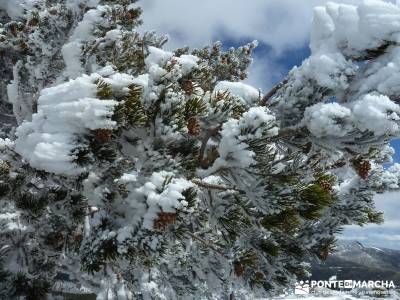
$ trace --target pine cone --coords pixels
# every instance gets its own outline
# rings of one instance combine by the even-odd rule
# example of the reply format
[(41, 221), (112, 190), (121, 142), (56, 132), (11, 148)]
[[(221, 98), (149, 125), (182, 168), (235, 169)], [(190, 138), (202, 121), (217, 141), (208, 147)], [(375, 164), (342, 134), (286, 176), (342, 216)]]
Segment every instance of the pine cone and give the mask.
[(176, 213), (172, 213), (160, 212), (159, 214), (158, 212), (158, 217), (155, 221), (154, 224), (154, 228), (160, 230), (166, 230), (168, 226), (175, 223), (177, 216), (177, 214)]
[(6, 161), (0, 160), (0, 174), (3, 174), (4, 175), (9, 173), (11, 169), (11, 168), (10, 164)]
[(193, 82), (189, 80), (185, 80), (181, 82), (181, 87), (185, 92), (185, 93), (189, 95), (193, 94), (194, 90), (195, 90), (195, 86)]
[(72, 239), (74, 243), (81, 243), (81, 242), (83, 238), (83, 234), (82, 230), (78, 229), (76, 229), (76, 230), (72, 232)]
[(109, 142), (111, 138), (112, 132), (112, 130), (108, 129), (97, 129), (96, 131), (95, 129), (95, 134), (97, 141), (98, 141), (103, 144)]
[(57, 231), (53, 231), (55, 232), (51, 232), (45, 236), (45, 243), (48, 245), (50, 245), (56, 249), (60, 250), (63, 246), (64, 242), (64, 237), (62, 233)]
[(329, 254), (329, 250), (327, 246), (326, 248), (322, 249), (322, 250), (318, 255), (318, 256), (322, 261), (326, 261), (326, 258), (327, 260)]
[(356, 170), (358, 174), (361, 178), (366, 179), (369, 175), (371, 169), (371, 165), (369, 161), (362, 161), (356, 165)]
[(48, 10), (48, 13), (51, 15), (58, 15), (58, 10), (55, 8), (51, 8), (53, 9)]
[(19, 45), (20, 49), (24, 51), (26, 51), (28, 49), (28, 45), (24, 42), (22, 41)]
[(190, 117), (187, 123), (187, 126), (189, 135), (194, 136), (198, 135), (200, 132), (200, 125), (198, 121), (195, 117)]
[(254, 274), (256, 280), (260, 280), (264, 279), (264, 274), (262, 272), (258, 271)]
[(127, 11), (126, 16), (127, 20), (134, 20), (138, 18), (140, 14), (140, 12), (138, 10), (134, 9), (129, 9), (131, 10)]
[(322, 188), (328, 192), (331, 192), (332, 190), (332, 186), (330, 182), (326, 180), (321, 180), (320, 179), (319, 184)]
[(32, 27), (36, 27), (39, 23), (39, 20), (35, 18), (31, 19), (28, 23), (28, 26)]
[(16, 24), (11, 24), (9, 28), (10, 33), (15, 37), (18, 35), (19, 28), (18, 27)]
[(245, 265), (240, 261), (235, 261), (234, 264), (234, 270), (235, 274), (239, 277), (243, 276), (243, 275), (245, 271)]

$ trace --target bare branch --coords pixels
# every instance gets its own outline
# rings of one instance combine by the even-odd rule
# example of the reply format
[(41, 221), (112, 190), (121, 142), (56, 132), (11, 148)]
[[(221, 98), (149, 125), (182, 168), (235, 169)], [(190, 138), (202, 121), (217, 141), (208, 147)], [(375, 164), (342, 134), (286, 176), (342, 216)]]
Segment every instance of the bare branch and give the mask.
[(288, 79), (286, 78), (276, 85), (266, 94), (264, 96), (261, 100), (260, 102), (260, 106), (265, 106), (270, 99), (276, 94), (278, 90), (284, 86), (284, 85), (288, 83)]

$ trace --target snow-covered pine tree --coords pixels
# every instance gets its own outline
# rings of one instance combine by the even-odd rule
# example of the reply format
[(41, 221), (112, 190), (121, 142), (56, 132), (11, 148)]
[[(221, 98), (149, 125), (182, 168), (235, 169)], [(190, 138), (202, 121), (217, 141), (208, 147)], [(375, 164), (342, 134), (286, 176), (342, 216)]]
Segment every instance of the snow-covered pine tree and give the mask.
[(0, 296), (6, 299), (43, 299), (58, 292), (59, 283), (92, 291), (100, 299), (251, 299), (280, 292), (306, 273), (307, 267), (303, 262), (310, 257), (325, 259), (334, 247), (335, 235), (345, 225), (381, 222), (383, 216), (374, 209), (374, 192), (399, 187), (398, 165), (387, 171), (380, 165), (389, 161), (393, 151), (389, 146), (390, 140), (399, 136), (399, 68), (400, 8), (380, 1), (366, 1), (358, 7), (334, 4), (316, 8), (311, 39), (312, 54), (300, 67), (293, 69), (284, 81), (265, 95), (243, 83), (255, 43), (225, 51), (219, 43), (200, 50), (179, 49), (171, 52), (160, 49), (167, 39), (138, 31), (140, 10), (134, 0), (113, 0), (18, 1), (20, 11), (6, 0), (0, 0), (1, 33), (0, 38), (1, 99), (5, 116), (13, 113), (18, 125), (1, 138), (0, 199)]

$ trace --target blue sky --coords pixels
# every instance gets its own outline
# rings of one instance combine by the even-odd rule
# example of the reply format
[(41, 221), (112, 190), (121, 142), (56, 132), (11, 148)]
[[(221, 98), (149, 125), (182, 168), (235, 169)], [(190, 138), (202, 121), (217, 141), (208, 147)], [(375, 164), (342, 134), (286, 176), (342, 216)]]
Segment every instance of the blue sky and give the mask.
[[(245, 81), (250, 84), (265, 91), (282, 79), (293, 66), (298, 65), (310, 54), (308, 43), (312, 18), (313, 7), (325, 4), (328, 0), (250, 0), (201, 0), (141, 0), (140, 4), (144, 11), (143, 17), (144, 23), (143, 30), (154, 30), (159, 34), (168, 34), (170, 38), (166, 48), (172, 49), (185, 46), (196, 48), (208, 45), (217, 40), (222, 41), (225, 47), (238, 46), (254, 40), (259, 40), (259, 46), (254, 53), (254, 62), (250, 70), (249, 78)], [(397, 214), (400, 209), (400, 191), (376, 196), (376, 204), (379, 209), (385, 212), (386, 220), (383, 225), (369, 225), (362, 228), (355, 226), (347, 228), (341, 238), (346, 239), (355, 239), (372, 246), (394, 248), (400, 249), (400, 221)], [(391, 144), (398, 152), (393, 158), (400, 163), (400, 141), (395, 141)], [(360, 0), (336, 0), (336, 2), (353, 4), (360, 3)]]

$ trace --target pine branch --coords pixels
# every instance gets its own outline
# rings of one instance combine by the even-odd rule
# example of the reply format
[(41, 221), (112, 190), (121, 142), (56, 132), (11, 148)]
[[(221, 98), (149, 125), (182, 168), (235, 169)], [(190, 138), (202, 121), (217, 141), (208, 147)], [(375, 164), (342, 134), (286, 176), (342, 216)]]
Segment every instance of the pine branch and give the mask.
[(218, 125), (218, 126), (207, 130), (205, 135), (203, 139), (202, 138), (202, 143), (199, 152), (198, 160), (200, 164), (206, 168), (208, 167), (207, 159), (204, 159), (204, 156), (206, 148), (208, 142), (211, 137), (218, 133), (222, 126), (222, 124)]
[(276, 85), (266, 94), (264, 96), (261, 100), (260, 102), (260, 106), (266, 106), (268, 101), (276, 94), (278, 90), (282, 88), (282, 87), (288, 83), (288, 79), (286, 78)]
[(0, 113), (0, 120), (6, 122), (10, 123), (12, 125), (17, 125), (17, 122), (15, 116), (13, 115), (8, 114), (4, 113)]
[(362, 55), (351, 57), (350, 58), (356, 61), (374, 60), (375, 59), (387, 53), (388, 48), (391, 46), (398, 46), (399, 44), (395, 42), (391, 41), (383, 41), (383, 43), (379, 46), (375, 48), (363, 50), (365, 51), (362, 54)]
[(212, 189), (224, 191), (231, 190), (237, 190), (234, 188), (221, 185), (213, 184), (212, 184), (202, 181), (198, 179), (193, 179), (192, 182), (201, 187), (208, 189)]
[(189, 231), (184, 232), (189, 235), (191, 237), (199, 241), (209, 248), (218, 253), (222, 255), (224, 255), (224, 253), (213, 244), (211, 242), (207, 241), (200, 237)]

